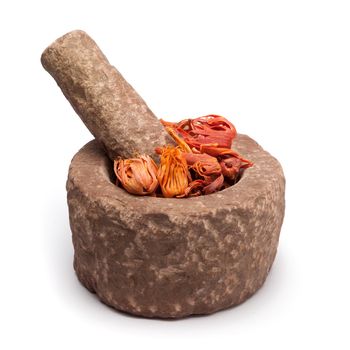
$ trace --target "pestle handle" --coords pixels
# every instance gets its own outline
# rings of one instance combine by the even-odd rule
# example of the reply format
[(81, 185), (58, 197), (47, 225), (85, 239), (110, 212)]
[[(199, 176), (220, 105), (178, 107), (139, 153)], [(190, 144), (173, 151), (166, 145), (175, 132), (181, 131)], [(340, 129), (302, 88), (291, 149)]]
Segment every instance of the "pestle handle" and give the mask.
[(116, 68), (112, 66), (94, 41), (83, 31), (77, 30), (68, 33), (58, 39), (43, 52), (41, 59), (43, 67), (51, 74), (74, 109), (95, 138), (103, 144), (109, 156), (112, 160), (118, 157), (129, 158), (139, 154), (148, 154), (155, 158), (154, 147), (172, 142), (164, 128), (143, 100), (132, 87), (123, 77)]

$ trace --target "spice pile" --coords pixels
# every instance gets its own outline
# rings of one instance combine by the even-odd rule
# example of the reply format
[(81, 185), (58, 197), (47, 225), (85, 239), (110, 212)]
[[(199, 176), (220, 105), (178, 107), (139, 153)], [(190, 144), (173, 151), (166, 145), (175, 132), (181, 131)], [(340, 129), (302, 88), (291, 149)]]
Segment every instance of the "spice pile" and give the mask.
[(236, 183), (242, 170), (250, 167), (254, 164), (230, 148), (236, 135), (236, 130), (233, 124), (223, 117), (216, 115), (208, 115), (193, 119), (186, 119), (176, 123), (161, 121), (166, 130), (175, 141), (177, 146), (156, 147), (155, 152), (160, 155), (160, 162), (159, 167), (149, 155), (142, 155), (136, 158), (124, 159), (118, 159), (114, 161), (114, 171), (117, 177), (117, 185), (121, 184), (124, 189), (132, 194), (182, 198), (212, 193), (228, 187)]

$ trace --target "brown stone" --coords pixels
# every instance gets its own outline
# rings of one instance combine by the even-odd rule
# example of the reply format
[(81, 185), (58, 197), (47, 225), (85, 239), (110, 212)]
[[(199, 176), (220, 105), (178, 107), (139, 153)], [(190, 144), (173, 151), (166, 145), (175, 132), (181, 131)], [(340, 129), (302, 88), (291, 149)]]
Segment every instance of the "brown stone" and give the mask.
[(137, 93), (115, 68), (111, 65), (94, 41), (84, 31), (73, 31), (59, 38), (44, 51), (41, 58), (42, 64), (56, 81), (63, 93), (92, 134), (105, 146), (110, 158), (114, 159), (118, 156), (129, 158), (139, 154), (147, 154), (155, 157), (154, 148), (159, 145), (173, 142), (164, 129), (160, 122)]
[(274, 260), (284, 213), (284, 194), (285, 182), (282, 169), (278, 161), (247, 136), (238, 134), (234, 145), (235, 149), (256, 164), (246, 170), (238, 183), (222, 191), (209, 195), (183, 199), (132, 196), (114, 184), (111, 162), (96, 141), (91, 141), (76, 154), (71, 163), (67, 184), (70, 221), (75, 252), (74, 265), (78, 278), (86, 288), (96, 293), (103, 302), (119, 310), (148, 317), (175, 318), (196, 314), (208, 314), (243, 302), (262, 286)]

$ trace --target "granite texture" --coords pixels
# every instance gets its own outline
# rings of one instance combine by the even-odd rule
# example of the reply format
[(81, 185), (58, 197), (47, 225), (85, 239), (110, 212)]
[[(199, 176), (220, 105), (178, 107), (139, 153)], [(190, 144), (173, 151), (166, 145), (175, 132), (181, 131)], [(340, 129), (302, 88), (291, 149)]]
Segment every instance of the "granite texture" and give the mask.
[(171, 199), (134, 196), (115, 186), (112, 171), (112, 164), (97, 141), (92, 141), (83, 147), (72, 160), (67, 183), (69, 214), (75, 253), (74, 258), (74, 267), (79, 279), (86, 288), (96, 293), (103, 302), (119, 310), (146, 317), (177, 318), (195, 314), (208, 314), (241, 303), (259, 289), (264, 282), (275, 258), (284, 212), (284, 196), (285, 182), (282, 169), (278, 161), (247, 136), (238, 134), (234, 144), (235, 149), (256, 164), (247, 170), (236, 185), (211, 195), (182, 199)]
[(76, 30), (67, 34), (58, 39), (45, 50), (41, 57), (42, 65), (53, 77), (76, 112), (96, 139), (103, 144), (111, 159), (115, 159), (118, 155), (127, 158), (140, 154), (147, 154), (157, 159), (153, 149), (160, 145), (174, 143), (167, 134), (160, 122), (133, 88), (109, 62), (96, 44), (85, 32)]

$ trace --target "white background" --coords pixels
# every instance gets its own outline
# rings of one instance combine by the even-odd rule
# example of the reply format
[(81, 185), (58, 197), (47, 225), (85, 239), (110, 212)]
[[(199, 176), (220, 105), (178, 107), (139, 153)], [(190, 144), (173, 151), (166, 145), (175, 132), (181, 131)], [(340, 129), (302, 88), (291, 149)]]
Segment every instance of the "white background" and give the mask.
[[(350, 54), (350, 1), (275, 0), (253, 1), (62, 1), (2, 1), (0, 7), (0, 148), (1, 152), (0, 313), (0, 348), (5, 349), (130, 349), (176, 349), (187, 346), (205, 349), (349, 349), (350, 278), (349, 179)], [(286, 212), (278, 254), (269, 277), (261, 290), (241, 306), (206, 317), (197, 317), (176, 321), (149, 320), (125, 315), (105, 306), (79, 284), (72, 268), (73, 252), (67, 213), (65, 184), (69, 163), (74, 153), (92, 137), (65, 99), (54, 81), (41, 67), (40, 56), (45, 47), (58, 37), (73, 29), (84, 29), (95, 39), (109, 59), (144, 98), (157, 116), (174, 121), (214, 113), (226, 116), (235, 124), (239, 132), (248, 134), (281, 161), (287, 179)]]

